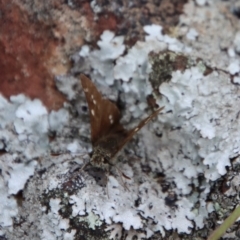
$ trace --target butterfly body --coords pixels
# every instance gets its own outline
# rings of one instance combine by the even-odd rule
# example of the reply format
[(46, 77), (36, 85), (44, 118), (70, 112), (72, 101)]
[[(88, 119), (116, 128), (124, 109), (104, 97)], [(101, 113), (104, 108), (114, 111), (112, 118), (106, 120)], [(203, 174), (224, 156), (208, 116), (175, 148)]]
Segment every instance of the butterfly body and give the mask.
[(113, 163), (111, 162), (118, 153), (124, 146), (137, 132), (163, 109), (163, 107), (158, 109), (149, 116), (141, 121), (138, 126), (131, 130), (126, 130), (120, 123), (121, 115), (116, 105), (109, 100), (105, 99), (97, 89), (90, 79), (83, 75), (80, 76), (82, 85), (87, 101), (89, 109), (90, 118), (91, 126), (91, 140), (93, 148), (92, 156), (90, 160), (91, 164), (97, 167), (108, 169)]
[(110, 166), (108, 165), (113, 163), (112, 161), (114, 157), (115, 157), (113, 153), (117, 153), (119, 144), (121, 141), (126, 135), (127, 134), (122, 134), (122, 136), (117, 133), (112, 133), (114, 134), (110, 134), (105, 137), (103, 137), (97, 142), (93, 145), (93, 149), (92, 156), (90, 161), (92, 165), (97, 166), (95, 167), (107, 168)]

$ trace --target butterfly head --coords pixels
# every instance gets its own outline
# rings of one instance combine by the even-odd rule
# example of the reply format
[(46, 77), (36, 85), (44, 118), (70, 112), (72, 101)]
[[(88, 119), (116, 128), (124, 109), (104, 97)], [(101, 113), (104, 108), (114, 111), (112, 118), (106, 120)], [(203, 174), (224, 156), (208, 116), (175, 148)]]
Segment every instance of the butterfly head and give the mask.
[(98, 167), (104, 169), (108, 169), (109, 167), (110, 155), (111, 154), (105, 151), (103, 150), (105, 149), (98, 147), (94, 147), (96, 148), (93, 148), (92, 156), (91, 157), (90, 162), (93, 166)]

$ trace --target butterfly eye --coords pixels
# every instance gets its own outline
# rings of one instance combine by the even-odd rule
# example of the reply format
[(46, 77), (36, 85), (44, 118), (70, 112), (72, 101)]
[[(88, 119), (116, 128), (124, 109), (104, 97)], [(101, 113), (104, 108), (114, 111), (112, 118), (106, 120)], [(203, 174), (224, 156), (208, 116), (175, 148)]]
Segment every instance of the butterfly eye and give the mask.
[(109, 163), (110, 159), (110, 157), (108, 156), (104, 156), (103, 159), (104, 164), (105, 163)]

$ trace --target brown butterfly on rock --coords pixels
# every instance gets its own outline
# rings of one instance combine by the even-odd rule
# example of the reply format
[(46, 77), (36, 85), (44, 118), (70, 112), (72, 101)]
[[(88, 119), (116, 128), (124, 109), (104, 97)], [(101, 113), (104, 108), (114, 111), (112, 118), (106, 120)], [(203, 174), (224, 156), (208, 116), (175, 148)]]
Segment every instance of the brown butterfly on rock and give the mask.
[[(86, 75), (81, 74), (80, 78), (81, 82), (86, 98), (88, 104), (89, 110), (91, 129), (91, 139), (93, 151), (90, 161), (91, 165), (105, 169), (107, 169), (113, 165), (111, 161), (114, 159), (119, 152), (132, 137), (146, 124), (153, 118), (159, 114), (159, 113), (164, 107), (160, 108), (155, 111), (149, 116), (141, 121), (136, 127), (131, 130), (127, 130), (121, 125), (120, 120), (121, 116), (120, 112), (118, 108), (114, 103), (109, 100), (104, 98), (90, 79), (85, 76)], [(86, 166), (85, 164), (83, 168)]]

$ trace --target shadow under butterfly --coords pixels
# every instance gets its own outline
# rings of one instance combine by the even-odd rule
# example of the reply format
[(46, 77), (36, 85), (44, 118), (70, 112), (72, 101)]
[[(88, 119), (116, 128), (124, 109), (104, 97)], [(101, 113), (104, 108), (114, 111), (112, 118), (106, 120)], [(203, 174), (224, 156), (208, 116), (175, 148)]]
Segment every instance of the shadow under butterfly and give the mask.
[(109, 100), (104, 98), (90, 79), (85, 76), (86, 75), (81, 74), (80, 78), (81, 82), (86, 98), (88, 104), (89, 110), (91, 129), (91, 141), (93, 150), (91, 155), (90, 162), (85, 163), (81, 169), (81, 171), (89, 164), (96, 167), (106, 170), (109, 174), (109, 167), (114, 166), (125, 178), (130, 179), (122, 172), (112, 163), (113, 160), (119, 152), (132, 137), (144, 126), (153, 118), (159, 114), (159, 112), (165, 107), (162, 107), (153, 112), (151, 115), (141, 121), (136, 127), (131, 130), (126, 130), (120, 123), (121, 116), (120, 112), (118, 108), (114, 103)]

